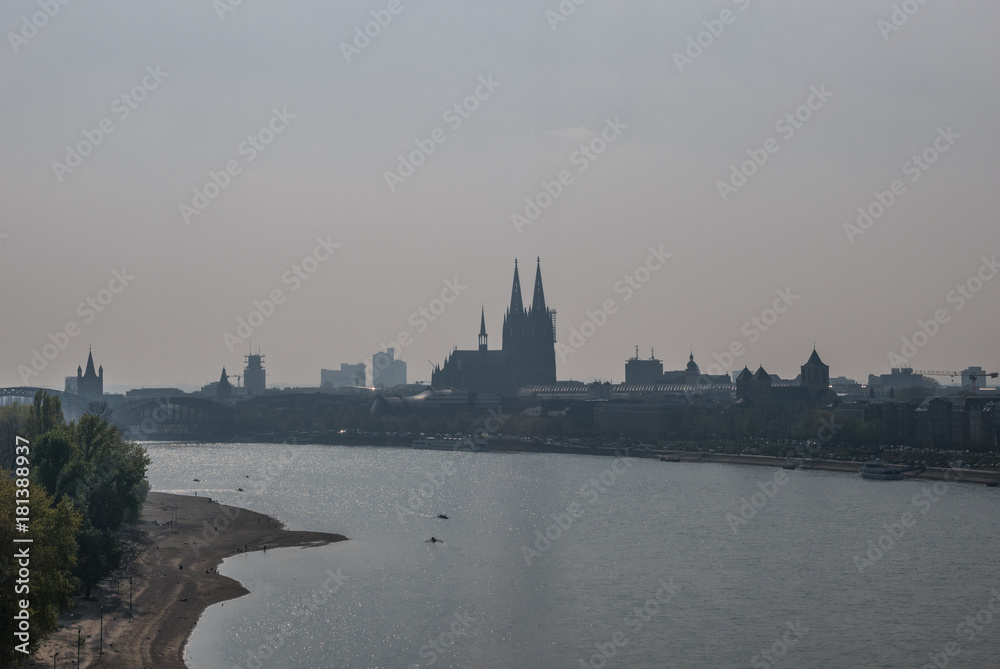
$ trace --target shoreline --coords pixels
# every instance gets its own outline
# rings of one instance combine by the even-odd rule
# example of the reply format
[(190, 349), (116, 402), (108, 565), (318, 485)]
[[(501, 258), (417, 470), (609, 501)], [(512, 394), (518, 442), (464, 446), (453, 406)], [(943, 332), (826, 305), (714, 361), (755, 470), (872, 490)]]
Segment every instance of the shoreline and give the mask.
[[(785, 458), (769, 456), (695, 452), (685, 451), (663, 451), (645, 457), (665, 459), (669, 462), (706, 462), (758, 466), (783, 467), (787, 462)], [(1000, 472), (993, 470), (983, 470), (956, 468), (928, 467), (921, 471), (904, 472), (904, 480), (910, 479), (944, 481), (959, 483), (984, 484), (995, 482), (1000, 478)], [(815, 459), (797, 462), (793, 459), (796, 470), (817, 470), (859, 474), (863, 462)]]
[[(60, 616), (60, 629), (44, 641), (32, 661), (47, 667), (58, 653), (59, 666), (76, 666), (78, 634), (83, 640), (80, 651), (81, 667), (116, 669), (187, 669), (183, 650), (200, 617), (209, 606), (248, 594), (249, 590), (235, 580), (217, 573), (216, 569), (226, 557), (267, 548), (320, 546), (348, 539), (340, 534), (286, 530), (280, 521), (260, 513), (216, 502), (207, 497), (150, 492), (144, 506), (140, 528), (150, 533), (144, 576), (133, 579), (131, 620), (129, 616), (129, 581), (124, 579), (117, 591), (113, 584), (94, 588), (94, 602), (75, 597), (75, 607)], [(102, 604), (104, 651), (99, 653)]]

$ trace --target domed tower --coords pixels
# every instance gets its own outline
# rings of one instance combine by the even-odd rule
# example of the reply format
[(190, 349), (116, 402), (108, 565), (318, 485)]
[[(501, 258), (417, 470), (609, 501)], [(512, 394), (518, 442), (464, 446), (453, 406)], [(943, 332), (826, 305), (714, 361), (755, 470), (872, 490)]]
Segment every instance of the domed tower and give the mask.
[(701, 376), (699, 367), (693, 358), (693, 350), (690, 354), (689, 359), (685, 371), (685, 384), (689, 386), (697, 385), (699, 377)]

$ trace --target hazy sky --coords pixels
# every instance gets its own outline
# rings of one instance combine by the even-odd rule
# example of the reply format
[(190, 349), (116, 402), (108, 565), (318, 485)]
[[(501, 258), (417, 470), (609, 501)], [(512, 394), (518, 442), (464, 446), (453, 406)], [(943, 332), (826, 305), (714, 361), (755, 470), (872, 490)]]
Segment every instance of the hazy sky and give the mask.
[[(935, 2), (758, 0), (573, 2), (556, 0), (359, 2), (202, 0), (73, 2), (6, 0), (2, 17), (0, 143), (3, 147), (0, 258), (4, 285), (0, 385), (61, 386), (92, 349), (108, 386), (202, 384), (217, 379), (222, 366), (238, 374), (247, 348), (239, 318), (251, 321), (253, 346), (265, 353), (269, 385), (318, 385), (320, 369), (362, 361), (394, 341), (413, 381), (425, 380), (453, 347), (475, 348), (482, 304), (492, 347), (499, 348), (514, 259), (520, 259), (526, 300), (540, 255), (548, 305), (558, 310), (558, 378), (623, 380), (625, 358), (654, 348), (667, 369), (683, 369), (690, 346), (703, 371), (732, 347), (732, 364), (794, 377), (815, 345), (834, 376), (889, 372), (891, 352), (918, 369), (1000, 368), (997, 340), (1000, 297), (998, 205), (1000, 5), (986, 0)], [(877, 215), (856, 228), (859, 206)], [(281, 290), (273, 312), (263, 301)]]

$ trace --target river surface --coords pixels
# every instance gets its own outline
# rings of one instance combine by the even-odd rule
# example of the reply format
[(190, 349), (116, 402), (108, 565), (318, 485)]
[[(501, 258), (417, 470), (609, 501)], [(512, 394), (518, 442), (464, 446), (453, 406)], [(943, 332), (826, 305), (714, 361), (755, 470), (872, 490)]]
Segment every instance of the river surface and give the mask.
[(447, 452), (371, 447), (250, 444), (147, 445), (152, 461), (148, 477), (155, 491), (201, 495), (275, 516), (292, 529), (342, 533), (352, 540), (319, 548), (267, 550), (228, 558), (219, 571), (244, 583), (252, 594), (206, 610), (184, 651), (191, 669), (339, 667), (566, 667), (1000, 667), (1000, 490), (983, 486), (911, 481), (867, 481), (853, 475), (719, 464), (669, 463), (643, 459), (569, 455)]

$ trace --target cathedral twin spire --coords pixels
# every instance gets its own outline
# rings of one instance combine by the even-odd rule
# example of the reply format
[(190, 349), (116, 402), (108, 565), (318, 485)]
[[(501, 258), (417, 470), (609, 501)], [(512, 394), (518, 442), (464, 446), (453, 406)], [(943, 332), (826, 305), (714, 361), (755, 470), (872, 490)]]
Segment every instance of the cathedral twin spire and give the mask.
[(518, 262), (515, 258), (515, 263), (513, 281), (510, 304), (508, 311), (508, 315), (537, 312), (547, 313), (545, 302), (540, 266), (540, 257), (536, 259), (536, 271), (533, 296), (530, 311), (524, 308), (518, 266)]

